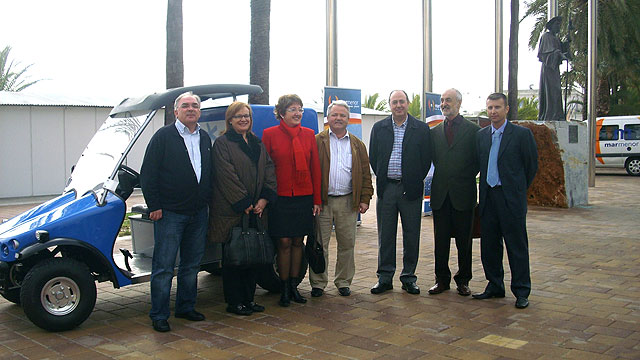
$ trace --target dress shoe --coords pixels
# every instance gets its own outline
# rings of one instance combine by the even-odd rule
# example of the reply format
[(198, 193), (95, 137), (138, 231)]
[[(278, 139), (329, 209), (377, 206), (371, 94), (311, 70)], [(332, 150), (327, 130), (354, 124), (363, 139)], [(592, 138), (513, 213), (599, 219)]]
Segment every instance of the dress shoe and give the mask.
[(183, 318), (192, 321), (201, 321), (205, 320), (205, 316), (202, 314), (194, 310), (184, 313), (176, 313), (175, 316), (177, 318)]
[(351, 292), (351, 291), (349, 287), (342, 287), (338, 289), (339, 294), (342, 296), (350, 296)]
[(171, 330), (170, 326), (167, 320), (153, 320), (152, 323), (153, 329), (158, 332), (167, 332)]
[(472, 296), (474, 299), (485, 300), (483, 299), (498, 298), (503, 298), (505, 297), (504, 293), (500, 294), (501, 293), (493, 293), (485, 290), (484, 292), (480, 293), (473, 294)]
[(233, 305), (229, 304), (226, 309), (227, 312), (245, 316), (251, 315), (254, 311), (252, 309), (242, 304)]
[(523, 309), (527, 307), (528, 307), (529, 303), (528, 299), (523, 297), (518, 297), (520, 298), (517, 298), (515, 303), (515, 307), (519, 309)]
[(411, 282), (402, 285), (402, 290), (405, 290), (407, 293), (412, 294), (420, 294), (420, 289), (415, 282)]
[(384, 283), (378, 282), (370, 290), (372, 294), (380, 294), (386, 291), (391, 290), (393, 289), (393, 285), (390, 283)]
[(311, 296), (314, 297), (319, 297), (323, 295), (324, 291), (323, 289), (319, 288), (312, 288), (311, 292)]
[(244, 306), (250, 309), (254, 312), (263, 312), (265, 311), (265, 307), (254, 302), (250, 302), (245, 304), (244, 305)]
[(469, 296), (471, 293), (471, 291), (468, 285), (466, 284), (461, 284), (457, 285), (457, 291), (459, 295), (464, 296)]
[(438, 282), (428, 290), (428, 293), (432, 295), (437, 294), (439, 294), (445, 291), (450, 289), (450, 285), (448, 284), (444, 285), (446, 284)]

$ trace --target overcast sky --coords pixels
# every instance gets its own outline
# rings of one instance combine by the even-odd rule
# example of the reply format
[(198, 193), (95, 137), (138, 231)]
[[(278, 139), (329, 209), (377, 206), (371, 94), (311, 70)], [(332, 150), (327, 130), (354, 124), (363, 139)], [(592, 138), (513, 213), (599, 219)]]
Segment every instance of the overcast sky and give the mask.
[[(3, 16), (0, 22), (0, 47), (12, 46), (11, 58), (25, 65), (34, 64), (29, 70), (30, 77), (46, 79), (30, 88), (28, 92), (100, 98), (115, 102), (125, 97), (147, 94), (165, 88), (166, 0), (24, 0), (16, 1), (0, 0)], [(362, 89), (363, 96), (377, 92), (386, 98), (390, 90), (401, 88), (410, 93), (420, 93), (422, 89), (422, 0), (338, 0), (338, 86)], [(486, 0), (432, 0), (433, 58), (433, 92), (440, 92), (454, 86), (463, 93), (462, 109), (471, 112), (483, 108), (486, 96), (494, 89), (494, 1)], [(185, 85), (212, 83), (249, 83), (250, 14), (249, 0), (183, 0)], [(282, 93), (298, 93), (305, 102), (321, 101), (325, 80), (325, 0), (272, 0), (271, 23), (270, 99), (273, 104)], [(527, 19), (520, 27), (519, 89), (538, 88), (540, 66), (535, 54), (526, 47), (533, 21)], [(507, 88), (507, 61), (510, 14), (509, 1), (504, 1), (504, 88)], [(525, 6), (521, 3), (520, 14), (524, 14)]]

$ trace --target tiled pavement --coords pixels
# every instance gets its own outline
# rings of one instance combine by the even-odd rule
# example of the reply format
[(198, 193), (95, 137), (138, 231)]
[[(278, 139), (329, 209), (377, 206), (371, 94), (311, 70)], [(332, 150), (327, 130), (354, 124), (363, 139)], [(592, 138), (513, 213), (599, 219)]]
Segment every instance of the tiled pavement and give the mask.
[[(99, 284), (97, 305), (91, 317), (77, 329), (61, 333), (49, 333), (36, 327), (28, 321), (19, 306), (0, 300), (0, 358), (136, 359), (140, 358), (177, 359), (197, 358), (212, 359), (274, 359), (289, 358), (312, 359), (412, 359), (417, 358), (440, 359), (584, 359), (640, 358), (640, 251), (638, 231), (640, 216), (640, 179), (619, 174), (605, 175), (597, 175), (596, 188), (589, 188), (589, 206), (571, 209), (530, 208), (528, 219), (533, 287), (530, 307), (523, 310), (514, 309), (514, 297), (509, 293), (505, 299), (477, 300), (459, 296), (452, 290), (432, 297), (426, 293), (433, 277), (432, 219), (423, 217), (421, 250), (417, 281), (423, 293), (417, 296), (403, 292), (396, 277), (394, 291), (379, 295), (370, 295), (369, 288), (376, 282), (377, 243), (374, 211), (367, 212), (358, 231), (356, 252), (357, 270), (350, 297), (340, 297), (331, 283), (322, 298), (309, 298), (308, 304), (282, 308), (277, 305), (278, 296), (259, 290), (256, 299), (267, 307), (266, 313), (243, 317), (228, 314), (222, 301), (221, 278), (204, 273), (200, 273), (198, 307), (207, 317), (207, 321), (195, 323), (170, 317), (173, 332), (161, 334), (153, 331), (147, 314), (150, 308), (148, 283), (117, 289), (106, 283)], [(474, 278), (470, 284), (473, 291), (482, 291), (485, 282), (479, 255), (479, 241), (474, 240)], [(17, 206), (0, 207), (0, 217), (8, 217), (23, 209)], [(306, 279), (301, 287), (303, 295), (308, 296), (310, 288)], [(333, 240), (330, 254), (336, 254)], [(452, 260), (457, 253), (452, 245)], [(399, 245), (398, 260), (400, 265), (401, 249)]]

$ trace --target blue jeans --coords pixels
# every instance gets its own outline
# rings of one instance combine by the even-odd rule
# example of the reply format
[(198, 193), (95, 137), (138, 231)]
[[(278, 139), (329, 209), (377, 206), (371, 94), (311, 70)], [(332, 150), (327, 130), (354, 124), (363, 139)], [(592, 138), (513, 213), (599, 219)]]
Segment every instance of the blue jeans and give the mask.
[(177, 278), (177, 289), (175, 307), (175, 313), (184, 313), (194, 310), (197, 292), (197, 275), (199, 271), (201, 259), (204, 253), (208, 221), (208, 211), (205, 207), (191, 215), (184, 215), (165, 210), (162, 212), (163, 217), (154, 223), (154, 253), (152, 263), (151, 286), (151, 299), (152, 307), (149, 315), (152, 320), (167, 320), (170, 314), (169, 306), (172, 281), (177, 254), (180, 249), (180, 260)]

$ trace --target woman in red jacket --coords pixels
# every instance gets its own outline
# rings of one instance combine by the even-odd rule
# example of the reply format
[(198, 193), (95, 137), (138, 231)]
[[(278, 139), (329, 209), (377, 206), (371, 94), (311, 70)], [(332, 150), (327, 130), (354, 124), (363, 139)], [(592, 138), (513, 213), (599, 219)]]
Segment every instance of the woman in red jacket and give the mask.
[(277, 261), (282, 288), (279, 304), (284, 307), (289, 306), (291, 297), (297, 303), (305, 303), (306, 299), (297, 290), (299, 272), (303, 251), (303, 238), (313, 230), (313, 217), (321, 211), (321, 197), (320, 192), (321, 174), (317, 146), (313, 130), (301, 126), (303, 111), (303, 103), (297, 95), (283, 95), (279, 99), (274, 111), (276, 118), (280, 120), (280, 124), (264, 130), (262, 140), (275, 165), (278, 197), (269, 215), (269, 231), (272, 237), (277, 239), (278, 254)]

